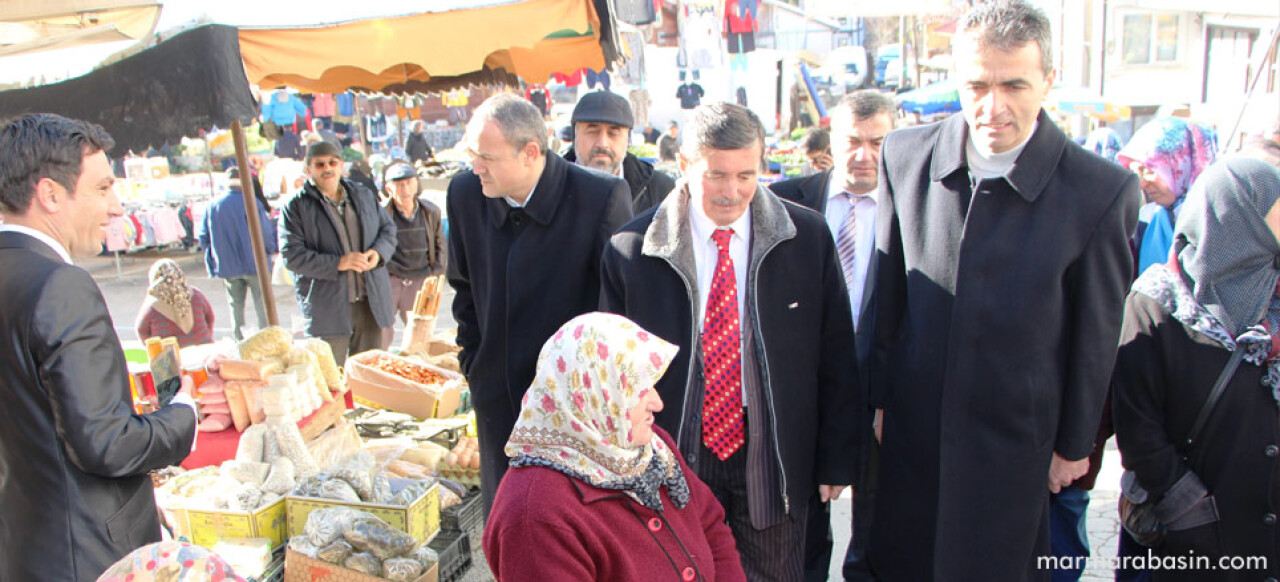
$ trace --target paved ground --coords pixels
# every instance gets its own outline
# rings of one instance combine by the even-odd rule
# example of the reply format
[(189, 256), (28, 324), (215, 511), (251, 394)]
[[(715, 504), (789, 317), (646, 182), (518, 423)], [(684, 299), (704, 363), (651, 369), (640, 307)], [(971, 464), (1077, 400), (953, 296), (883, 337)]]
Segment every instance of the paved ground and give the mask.
[[(1111, 440), (1108, 445), (1095, 490), (1092, 492), (1087, 519), (1087, 527), (1092, 555), (1100, 558), (1116, 555), (1118, 540), (1119, 522), (1116, 505), (1119, 493), (1119, 482), (1122, 471), (1119, 454)], [(847, 547), (851, 515), (851, 498), (846, 491), (833, 508), (833, 531), (837, 555)], [(1085, 582), (1100, 582), (1113, 580), (1113, 572), (1108, 568), (1091, 565), (1084, 573), (1081, 580)], [(833, 581), (841, 580), (840, 556), (833, 560), (829, 579)]]
[[(91, 272), (102, 288), (122, 342), (137, 341), (134, 322), (145, 295), (148, 268), (157, 258), (172, 258), (181, 265), (190, 283), (206, 294), (215, 311), (215, 339), (230, 338), (230, 312), (222, 281), (206, 277), (202, 254), (178, 250), (169, 250), (163, 252), (147, 251), (131, 255), (122, 255), (118, 263), (112, 256), (77, 260), (77, 264)], [(1119, 524), (1116, 507), (1121, 470), (1119, 456), (1112, 441), (1104, 458), (1104, 465), (1090, 503), (1087, 527), (1094, 556), (1102, 557), (1115, 556)], [(847, 492), (836, 503), (832, 510), (836, 552), (840, 557), (848, 542), (851, 507), (851, 498)], [(281, 324), (299, 331), (302, 323), (291, 286), (275, 286), (273, 290)], [(1105, 567), (1091, 565), (1082, 578), (1086, 582), (1112, 581), (1112, 572)], [(448, 292), (440, 311), (441, 322), (436, 329), (446, 329), (454, 327), (449, 307), (453, 293)], [(468, 582), (490, 579), (486, 567), (473, 567), (466, 578)], [(839, 557), (832, 564), (830, 580), (841, 580)], [(257, 322), (251, 306), (245, 316), (251, 329)], [(397, 341), (402, 325), (397, 322)], [(481, 553), (475, 552), (476, 561), (481, 559)]]

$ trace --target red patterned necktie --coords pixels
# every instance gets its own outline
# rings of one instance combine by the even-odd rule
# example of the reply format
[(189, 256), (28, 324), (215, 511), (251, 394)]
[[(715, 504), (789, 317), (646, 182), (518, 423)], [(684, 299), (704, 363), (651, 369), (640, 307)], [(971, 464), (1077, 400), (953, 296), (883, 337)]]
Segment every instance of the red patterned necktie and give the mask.
[(702, 428), (703, 443), (721, 460), (726, 460), (745, 443), (742, 392), (741, 350), (739, 316), (734, 267), (729, 252), (729, 242), (733, 231), (726, 229), (717, 229), (712, 237), (718, 249), (718, 258), (705, 312), (702, 339), (705, 379)]

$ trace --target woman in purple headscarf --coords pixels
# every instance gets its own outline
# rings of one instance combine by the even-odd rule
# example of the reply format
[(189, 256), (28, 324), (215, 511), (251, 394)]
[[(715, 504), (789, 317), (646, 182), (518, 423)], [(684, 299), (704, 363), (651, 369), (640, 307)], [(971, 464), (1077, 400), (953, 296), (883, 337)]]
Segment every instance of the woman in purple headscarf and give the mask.
[(1139, 224), (1134, 238), (1138, 251), (1138, 273), (1145, 271), (1150, 265), (1166, 262), (1172, 241), (1173, 227), (1183, 199), (1197, 177), (1216, 160), (1218, 145), (1216, 131), (1207, 126), (1180, 118), (1168, 117), (1154, 120), (1143, 126), (1117, 155), (1117, 162), (1135, 172), (1140, 179), (1142, 189), (1149, 203), (1140, 210)]

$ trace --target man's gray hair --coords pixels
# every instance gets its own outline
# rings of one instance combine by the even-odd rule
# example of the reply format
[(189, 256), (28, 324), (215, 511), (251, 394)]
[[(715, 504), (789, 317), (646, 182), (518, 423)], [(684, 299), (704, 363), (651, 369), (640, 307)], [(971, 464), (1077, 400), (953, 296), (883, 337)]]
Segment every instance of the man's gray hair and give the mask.
[(491, 121), (497, 125), (506, 141), (517, 151), (532, 141), (544, 155), (548, 150), (548, 143), (546, 125), (542, 115), (536, 107), (525, 99), (509, 93), (500, 93), (485, 100), (473, 113), (467, 129), (468, 143), (475, 139), (485, 124)]
[(896, 105), (888, 96), (874, 89), (869, 89), (852, 92), (842, 97), (833, 110), (833, 114), (846, 111), (851, 112), (854, 121), (859, 121), (869, 119), (881, 114), (888, 114), (892, 123), (896, 118)]
[(1021, 0), (998, 0), (977, 6), (963, 17), (958, 27), (960, 34), (953, 36), (953, 43), (965, 36), (975, 41), (978, 47), (988, 47), (1006, 51), (1017, 50), (1029, 42), (1035, 42), (1040, 49), (1042, 70), (1046, 76), (1053, 70), (1051, 25), (1045, 13), (1040, 9)]
[(686, 121), (685, 138), (681, 147), (681, 153), (689, 160), (701, 159), (704, 149), (728, 150), (741, 149), (759, 146), (763, 154), (765, 131), (762, 123), (758, 116), (746, 108), (725, 102), (719, 102), (698, 106)]

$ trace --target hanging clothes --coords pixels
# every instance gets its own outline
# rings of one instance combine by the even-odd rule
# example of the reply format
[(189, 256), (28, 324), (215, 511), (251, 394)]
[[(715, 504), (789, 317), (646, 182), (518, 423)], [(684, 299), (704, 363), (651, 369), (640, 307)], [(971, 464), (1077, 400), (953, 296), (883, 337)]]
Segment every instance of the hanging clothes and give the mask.
[(112, 219), (106, 230), (105, 244), (108, 251), (113, 252), (125, 251), (129, 249), (132, 238), (130, 237), (131, 231), (126, 225), (132, 225), (132, 221), (128, 218), (124, 216), (119, 216)]
[(682, 85), (677, 89), (676, 96), (680, 101), (681, 108), (687, 110), (693, 109), (700, 105), (701, 99), (705, 94), (703, 89), (698, 83), (687, 83)]
[(317, 117), (331, 117), (335, 115), (336, 111), (336, 102), (333, 95), (323, 93), (314, 95), (313, 108), (313, 114)]
[(601, 85), (605, 91), (610, 91), (611, 81), (610, 75), (607, 71), (603, 69), (599, 72), (589, 69), (587, 69), (586, 74), (587, 83), (589, 89), (595, 89), (597, 84)]
[(559, 73), (553, 73), (551, 77), (557, 83), (567, 87), (575, 87), (579, 85), (583, 82), (585, 74), (587, 70), (585, 67), (569, 74)]
[(350, 92), (334, 95), (335, 107), (335, 111), (332, 120), (336, 123), (352, 124), (355, 120), (355, 98), (353, 93)]
[(700, 69), (713, 69), (722, 65), (721, 32), (723, 26), (717, 12), (716, 0), (694, 0), (683, 4), (679, 13), (680, 45), (677, 55), (678, 64), (683, 68)]
[(649, 124), (648, 113), (648, 108), (652, 103), (649, 93), (646, 89), (634, 89), (629, 92), (629, 100), (632, 108), (634, 120), (634, 127), (643, 129)]
[(725, 0), (725, 11), (724, 30), (727, 43), (727, 52), (732, 55), (749, 53), (755, 50), (755, 34), (757, 30), (757, 22), (756, 17), (758, 10), (757, 0)]
[(640, 32), (624, 32), (621, 36), (629, 52), (629, 56), (624, 65), (617, 68), (615, 72), (621, 80), (631, 85), (643, 88), (645, 84), (644, 73), (645, 69), (644, 38)]

